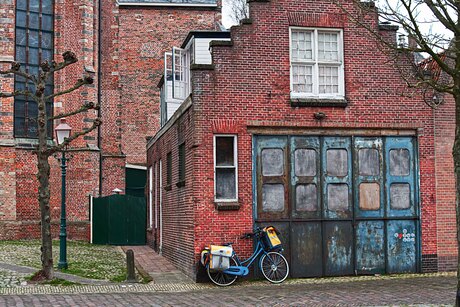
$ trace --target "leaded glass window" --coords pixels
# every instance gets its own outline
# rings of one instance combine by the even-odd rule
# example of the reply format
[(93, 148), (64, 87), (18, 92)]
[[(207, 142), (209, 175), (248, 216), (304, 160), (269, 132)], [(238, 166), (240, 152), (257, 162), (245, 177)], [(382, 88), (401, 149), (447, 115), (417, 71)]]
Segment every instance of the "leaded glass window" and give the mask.
[[(39, 71), (39, 64), (46, 60), (53, 61), (54, 51), (54, 5), (53, 0), (18, 0), (16, 8), (16, 52), (15, 56), (16, 60), (26, 72), (36, 75)], [(14, 104), (14, 133), (15, 137), (37, 138), (38, 134), (37, 120), (38, 112), (38, 107), (36, 102), (25, 96), (16, 96)], [(15, 80), (15, 90), (24, 90), (35, 91), (34, 83), (16, 75)], [(51, 77), (47, 82), (45, 90), (45, 95), (49, 95), (53, 93), (53, 80)], [(47, 103), (46, 110), (49, 117), (52, 113), (52, 101)], [(48, 135), (52, 136), (52, 121), (48, 122)]]

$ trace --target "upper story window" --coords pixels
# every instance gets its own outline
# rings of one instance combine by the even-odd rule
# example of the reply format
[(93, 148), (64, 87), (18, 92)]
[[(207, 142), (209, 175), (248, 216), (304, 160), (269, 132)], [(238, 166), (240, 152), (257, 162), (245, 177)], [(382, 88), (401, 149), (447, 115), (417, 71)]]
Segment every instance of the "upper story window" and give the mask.
[(309, 98), (332, 99), (339, 99), (344, 97), (343, 47), (342, 30), (328, 29), (302, 28), (294, 27), (290, 29), (290, 49), (291, 71), (291, 98)]
[[(54, 5), (53, 0), (30, 0), (28, 1), (17, 1), (16, 12), (16, 40), (15, 44), (16, 50), (16, 60), (30, 74), (37, 75), (40, 63), (46, 60), (52, 61), (54, 46), (53, 42), (54, 36)], [(29, 97), (21, 96), (16, 96), (14, 103), (14, 133), (15, 137), (37, 138), (38, 134), (37, 118), (38, 114), (38, 104)], [(19, 76), (15, 76), (15, 90), (22, 90), (27, 89), (30, 91), (35, 91), (34, 84)], [(53, 91), (53, 81), (51, 78), (47, 82), (45, 90), (45, 95), (50, 95)], [(48, 102), (46, 108), (49, 117), (52, 113), (52, 102)], [(50, 121), (47, 126), (48, 130), (48, 135), (52, 136), (52, 122)]]

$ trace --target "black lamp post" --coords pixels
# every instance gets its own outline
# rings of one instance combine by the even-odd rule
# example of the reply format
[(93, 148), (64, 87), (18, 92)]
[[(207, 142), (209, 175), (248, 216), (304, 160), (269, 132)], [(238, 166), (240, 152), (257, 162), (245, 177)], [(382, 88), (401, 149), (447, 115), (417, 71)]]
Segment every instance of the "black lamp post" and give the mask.
[[(62, 184), (61, 195), (61, 208), (60, 231), (59, 237), (60, 239), (60, 253), (58, 265), (58, 269), (68, 269), (67, 258), (67, 251), (66, 240), (67, 236), (66, 229), (66, 170), (66, 164), (67, 160), (65, 154), (65, 149), (62, 150), (61, 165)], [(64, 118), (62, 118), (60, 124), (55, 128), (57, 144), (61, 145), (70, 135), (71, 131), (71, 126), (67, 125)]]

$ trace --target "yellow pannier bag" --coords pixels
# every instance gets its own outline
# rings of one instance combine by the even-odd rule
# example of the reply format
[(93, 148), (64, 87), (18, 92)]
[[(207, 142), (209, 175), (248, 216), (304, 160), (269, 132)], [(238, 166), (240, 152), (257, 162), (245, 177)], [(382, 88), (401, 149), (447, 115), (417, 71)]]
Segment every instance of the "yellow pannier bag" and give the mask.
[(275, 227), (271, 226), (267, 226), (269, 227), (266, 227), (262, 230), (265, 232), (264, 239), (265, 243), (269, 249), (274, 249), (281, 246), (281, 242), (277, 234)]
[(233, 253), (233, 250), (231, 246), (221, 246), (211, 245), (210, 252), (210, 258), (209, 263), (210, 269), (217, 270), (221, 271), (226, 270), (230, 267), (230, 259)]

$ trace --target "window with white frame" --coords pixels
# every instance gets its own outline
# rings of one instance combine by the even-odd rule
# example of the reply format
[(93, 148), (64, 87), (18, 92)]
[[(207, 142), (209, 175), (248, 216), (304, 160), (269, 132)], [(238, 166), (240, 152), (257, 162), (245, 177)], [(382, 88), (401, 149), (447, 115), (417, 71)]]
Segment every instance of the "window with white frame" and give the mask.
[(337, 29), (325, 29), (303, 28), (292, 27), (290, 30), (290, 48), (291, 70), (291, 98), (314, 98), (339, 99), (344, 97), (343, 49), (343, 44), (342, 31)]
[(237, 137), (234, 135), (214, 135), (214, 156), (215, 178), (214, 183), (215, 201), (237, 201)]

